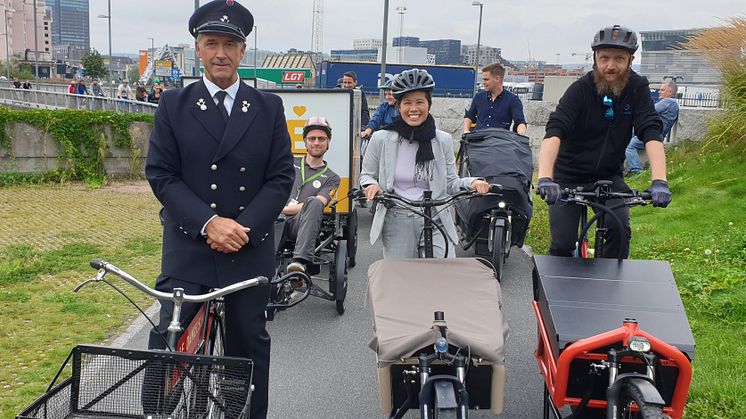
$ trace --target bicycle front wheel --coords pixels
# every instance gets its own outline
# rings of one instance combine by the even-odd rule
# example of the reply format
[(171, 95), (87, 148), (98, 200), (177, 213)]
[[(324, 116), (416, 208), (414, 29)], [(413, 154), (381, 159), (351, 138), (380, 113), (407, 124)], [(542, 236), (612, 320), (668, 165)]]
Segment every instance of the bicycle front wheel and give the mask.
[(491, 260), (494, 267), (496, 276), (499, 282), (502, 280), (502, 275), (505, 257), (504, 251), (505, 231), (505, 227), (502, 225), (495, 225), (492, 235), (492, 247)]
[[(644, 401), (642, 395), (642, 391), (634, 381), (627, 381), (623, 386), (620, 398), (621, 402), (620, 406), (622, 410), (621, 418), (626, 419), (662, 419), (669, 417), (664, 415), (662, 406), (657, 404), (649, 404)], [(632, 401), (637, 405), (639, 411), (632, 411)]]

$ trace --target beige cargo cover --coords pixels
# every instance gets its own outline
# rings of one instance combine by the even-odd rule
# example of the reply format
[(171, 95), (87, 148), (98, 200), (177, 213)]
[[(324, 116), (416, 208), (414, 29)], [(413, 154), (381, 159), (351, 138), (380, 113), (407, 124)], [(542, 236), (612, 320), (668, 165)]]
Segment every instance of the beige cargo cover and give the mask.
[(432, 329), (434, 311), (443, 311), (448, 328), (448, 340), (452, 344), (465, 349), (470, 346), (472, 357), (481, 357), (484, 361), (502, 364), (504, 360), (504, 342), (508, 335), (508, 326), (501, 311), (502, 303), (501, 289), (492, 269), (476, 259), (468, 258), (452, 259), (398, 259), (379, 260), (370, 266), (368, 272), (368, 300), (373, 316), (375, 336), (368, 345), (378, 354), (378, 367), (388, 366), (412, 355), (417, 351), (434, 343), (440, 335), (438, 331)]

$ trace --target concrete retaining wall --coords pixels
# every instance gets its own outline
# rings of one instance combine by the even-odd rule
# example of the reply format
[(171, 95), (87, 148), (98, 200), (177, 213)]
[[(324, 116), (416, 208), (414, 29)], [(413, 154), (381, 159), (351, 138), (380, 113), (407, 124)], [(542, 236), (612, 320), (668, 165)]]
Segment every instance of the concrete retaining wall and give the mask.
[[(7, 123), (5, 129), (7, 134), (11, 140), (10, 150), (0, 147), (0, 171), (7, 172), (31, 173), (52, 170), (67, 164), (60, 156), (57, 144), (48, 133), (43, 132), (32, 126), (22, 123)], [(107, 144), (105, 168), (109, 176), (129, 176), (133, 174), (142, 174), (151, 130), (149, 124), (142, 122), (136, 122), (131, 125), (129, 130), (133, 140), (134, 149), (119, 147), (113, 144), (110, 127), (106, 127), (100, 130), (96, 135), (103, 135)]]
[[(64, 163), (58, 160), (59, 154), (56, 144), (49, 135), (31, 126), (21, 123), (7, 123), (6, 132), (13, 142), (10, 150), (0, 148), (0, 172), (39, 172), (53, 169)], [(135, 147), (135, 151), (114, 146), (111, 139), (111, 133), (108, 127), (97, 134), (105, 136), (108, 148), (105, 164), (108, 176), (126, 176), (143, 172), (151, 128), (146, 123), (136, 122), (129, 128)], [(438, 128), (452, 134), (455, 142), (459, 141), (463, 126), (463, 113), (470, 104), (470, 99), (434, 98), (432, 113), (435, 117)], [(700, 140), (705, 138), (708, 120), (717, 114), (718, 110), (695, 108), (681, 108), (679, 121), (672, 136), (672, 143), (685, 139)], [(556, 108), (556, 103), (532, 101), (525, 101), (524, 112), (528, 122), (528, 131), (535, 159), (545, 132), (544, 128), (550, 113)], [(371, 98), (371, 104), (377, 103), (377, 98)], [(371, 113), (376, 110), (373, 106)]]

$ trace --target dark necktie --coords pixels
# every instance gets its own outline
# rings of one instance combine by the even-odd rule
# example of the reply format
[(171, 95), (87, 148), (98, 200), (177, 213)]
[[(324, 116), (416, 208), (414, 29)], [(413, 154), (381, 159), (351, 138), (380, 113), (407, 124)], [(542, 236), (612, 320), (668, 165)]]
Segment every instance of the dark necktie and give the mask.
[(217, 105), (218, 109), (223, 117), (224, 121), (227, 122), (229, 117), (229, 115), (225, 106), (224, 100), (227, 95), (227, 92), (221, 90), (216, 93), (215, 96), (218, 100), (218, 104)]

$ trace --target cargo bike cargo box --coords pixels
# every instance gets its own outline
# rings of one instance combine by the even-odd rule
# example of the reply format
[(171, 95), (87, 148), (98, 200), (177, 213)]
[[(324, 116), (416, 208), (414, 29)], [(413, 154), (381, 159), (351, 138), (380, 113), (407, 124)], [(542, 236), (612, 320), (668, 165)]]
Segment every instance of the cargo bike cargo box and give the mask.
[[(459, 347), (462, 353), (470, 355), (470, 365), (465, 382), (469, 398), (469, 408), (489, 409), (499, 415), (503, 409), (505, 371), (504, 364), (504, 342), (508, 334), (508, 326), (502, 312), (502, 293), (493, 269), (484, 260), (461, 258), (457, 259), (422, 259), (380, 260), (371, 265), (368, 271), (368, 301), (373, 317), (375, 336), (369, 345), (377, 353), (380, 407), (387, 414), (408, 400), (403, 383), (404, 371), (417, 364), (417, 355), (424, 351), (432, 351), (433, 345), (440, 336), (439, 331), (433, 328), (433, 312), (440, 311), (444, 313), (447, 324), (447, 339), (450, 344)], [(448, 365), (433, 365), (433, 374), (453, 374)], [(418, 409), (416, 403), (409, 408)]]
[[(619, 328), (626, 319), (634, 319), (641, 329), (681, 351), (691, 362), (695, 356), (695, 343), (681, 299), (669, 264), (665, 261), (601, 259), (588, 259), (548, 256), (534, 256), (535, 266), (533, 274), (534, 304), (540, 324), (540, 331), (545, 329), (548, 345), (542, 345), (541, 336), (537, 357), (543, 369), (551, 375), (561, 353), (577, 340), (588, 338)], [(606, 400), (607, 375), (595, 379), (589, 374), (590, 364), (605, 356), (609, 347), (572, 359), (567, 380), (566, 398), (582, 398), (588, 387), (593, 386), (592, 400)], [(673, 398), (679, 371), (675, 365), (663, 360), (656, 375), (663, 399), (668, 406)], [(636, 365), (630, 362), (627, 371), (635, 371)], [(551, 376), (549, 381), (556, 382), (558, 377)]]

